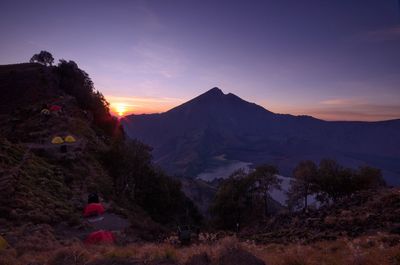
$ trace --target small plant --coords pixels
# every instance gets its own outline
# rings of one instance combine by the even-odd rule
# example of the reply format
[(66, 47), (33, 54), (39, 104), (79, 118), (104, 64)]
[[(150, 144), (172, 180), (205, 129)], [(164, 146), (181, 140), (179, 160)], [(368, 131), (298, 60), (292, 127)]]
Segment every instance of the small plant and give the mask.
[(393, 265), (400, 265), (400, 252), (397, 253), (392, 257), (391, 262)]
[(166, 260), (175, 261), (177, 260), (177, 255), (175, 250), (171, 248), (167, 248), (164, 253), (164, 257)]
[(59, 250), (61, 251), (57, 252), (55, 256), (50, 260), (49, 265), (86, 265), (89, 259), (89, 254), (85, 251), (81, 249), (77, 248), (66, 248), (68, 249)]

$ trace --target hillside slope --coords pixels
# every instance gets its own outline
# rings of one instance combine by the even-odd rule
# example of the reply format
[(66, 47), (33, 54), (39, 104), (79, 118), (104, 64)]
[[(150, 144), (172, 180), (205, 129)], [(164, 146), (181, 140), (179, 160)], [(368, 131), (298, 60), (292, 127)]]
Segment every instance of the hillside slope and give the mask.
[(236, 161), (249, 162), (255, 164), (269, 162), (279, 166), (283, 175), (291, 175), (292, 170), (299, 161), (305, 159), (311, 159), (317, 161), (323, 158), (334, 158), (344, 165), (353, 167), (364, 164), (368, 164), (382, 169), (385, 177), (390, 184), (400, 184), (400, 120), (377, 122), (329, 122), (320, 120), (307, 116), (297, 116), (278, 114), (273, 113), (253, 103), (247, 102), (232, 94), (224, 94), (219, 88), (213, 88), (207, 92), (183, 104), (164, 113), (156, 114), (132, 115), (125, 118), (122, 122), (127, 133), (131, 138), (136, 138), (150, 145), (154, 148), (155, 161), (162, 167), (170, 173), (192, 177), (205, 172)]
[(280, 243), (297, 242), (308, 243), (325, 240), (335, 240), (342, 237), (349, 238), (359, 237), (363, 235), (369, 235), (386, 233), (390, 234), (397, 235), (396, 244), (400, 243), (400, 199), (400, 188), (395, 188), (389, 189), (386, 188), (375, 191), (372, 190), (359, 192), (332, 205), (327, 205), (319, 209), (310, 210), (309, 212), (282, 213), (268, 220), (261, 222), (257, 225), (248, 228), (241, 232), (241, 237), (254, 239), (260, 243)]
[[(5, 96), (0, 98), (0, 233), (4, 233), (8, 239), (18, 238), (16, 242), (26, 236), (24, 230), (30, 223), (40, 227), (44, 224), (50, 225), (46, 231), (52, 230), (51, 234), (55, 233), (61, 238), (72, 238), (76, 235), (86, 236), (89, 230), (82, 214), (83, 209), (87, 203), (88, 194), (97, 193), (106, 208), (108, 216), (117, 223), (108, 222), (111, 227), (128, 227), (124, 235), (131, 239), (143, 238), (152, 239), (157, 238), (180, 222), (183, 215), (188, 222), (196, 210), (193, 205), (180, 189), (180, 183), (170, 178), (153, 166), (147, 147), (143, 143), (127, 141), (117, 120), (108, 113), (107, 105), (100, 93), (94, 90), (93, 85), (87, 74), (78, 68), (76, 63), (63, 61), (58, 66), (48, 67), (38, 64), (23, 64), (0, 66), (0, 93)], [(128, 165), (132, 165), (137, 168), (128, 172)], [(13, 236), (14, 231), (23, 231), (17, 236)]]
[[(0, 98), (2, 114), (0, 129), (2, 140), (1, 157), (2, 155), (1, 178), (7, 193), (1, 193), (3, 217), (22, 222), (53, 223), (75, 219), (79, 217), (88, 193), (98, 191), (108, 200), (112, 192), (103, 188), (110, 187), (111, 181), (93, 154), (106, 148), (106, 144), (96, 132), (92, 126), (92, 118), (90, 114), (79, 108), (76, 99), (62, 91), (59, 87), (59, 81), (54, 73), (55, 69), (36, 64), (0, 66), (1, 93), (8, 96)], [(52, 144), (52, 138), (58, 136), (65, 138), (68, 134), (76, 138), (75, 143), (66, 144), (66, 151), (62, 151), (60, 145)], [(43, 116), (41, 111), (47, 103), (63, 106), (62, 113), (55, 115)]]

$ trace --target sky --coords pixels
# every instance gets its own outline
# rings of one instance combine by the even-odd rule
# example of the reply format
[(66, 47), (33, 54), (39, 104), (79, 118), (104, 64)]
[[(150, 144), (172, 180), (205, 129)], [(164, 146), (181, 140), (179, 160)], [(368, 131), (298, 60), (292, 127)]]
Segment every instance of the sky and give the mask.
[(33, 54), (43, 50), (51, 52), (57, 61), (61, 59), (73, 60), (90, 75), (97, 89), (103, 93), (111, 104), (112, 110), (121, 114), (163, 112), (217, 86), (227, 93), (233, 93), (244, 99), (258, 104), (273, 112), (300, 115), (309, 115), (328, 120), (360, 120), (373, 121), (400, 118), (400, 0), (241, 0), (181, 0), (115, 1), (89, 0), (82, 1), (0, 0), (0, 64), (27, 62)]

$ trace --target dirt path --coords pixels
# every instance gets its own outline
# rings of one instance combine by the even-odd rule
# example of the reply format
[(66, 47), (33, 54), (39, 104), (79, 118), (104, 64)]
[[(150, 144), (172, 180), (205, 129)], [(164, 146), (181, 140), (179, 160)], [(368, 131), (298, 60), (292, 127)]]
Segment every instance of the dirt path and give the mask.
[(61, 239), (67, 239), (78, 238), (83, 241), (90, 233), (98, 230), (117, 231), (122, 231), (128, 228), (130, 224), (129, 220), (119, 215), (112, 213), (107, 213), (107, 212), (103, 215), (104, 219), (95, 223), (90, 223), (85, 220), (82, 222), (86, 225), (79, 227), (71, 227), (65, 224), (60, 224), (55, 227), (55, 231), (57, 236)]

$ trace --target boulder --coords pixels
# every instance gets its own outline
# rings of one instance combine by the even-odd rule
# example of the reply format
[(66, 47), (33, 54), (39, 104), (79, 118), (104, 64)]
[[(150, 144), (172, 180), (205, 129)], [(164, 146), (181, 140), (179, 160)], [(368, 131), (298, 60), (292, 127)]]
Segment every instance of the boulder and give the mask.
[(222, 252), (218, 260), (217, 264), (220, 265), (244, 265), (242, 264), (251, 265), (266, 265), (263, 261), (247, 251), (240, 248), (231, 248)]

